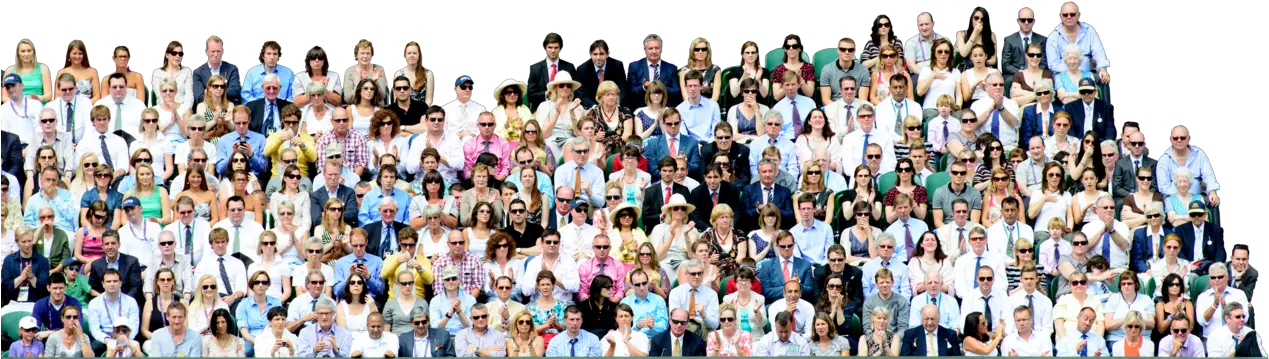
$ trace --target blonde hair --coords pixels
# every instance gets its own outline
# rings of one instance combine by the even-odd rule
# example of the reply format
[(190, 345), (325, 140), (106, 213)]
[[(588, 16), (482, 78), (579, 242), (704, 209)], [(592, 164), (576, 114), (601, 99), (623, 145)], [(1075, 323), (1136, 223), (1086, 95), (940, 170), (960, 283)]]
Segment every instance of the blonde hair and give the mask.
[[(914, 115), (909, 115), (903, 120), (902, 124), (905, 128), (900, 131), (907, 131), (905, 127), (922, 127), (923, 123), (921, 119)], [(925, 136), (918, 131), (918, 138), (917, 143), (912, 143), (906, 133), (906, 132), (902, 132), (904, 133), (902, 144), (903, 142), (912, 148), (919, 147), (924, 148)]]
[[(356, 57), (359, 51), (364, 48), (369, 50), (371, 56), (374, 56), (374, 50), (373, 45), (370, 41), (365, 39), (360, 39), (354, 48), (354, 57)], [(421, 63), (421, 58), (420, 61)]]
[[(695, 48), (697, 44), (704, 43), (707, 48), (706, 57), (703, 64), (708, 67), (713, 65), (712, 60), (712, 47), (708, 41), (702, 37), (698, 37), (691, 42), (688, 51), (688, 59), (685, 66), (688, 70), (694, 68), (695, 62)], [(685, 74), (687, 72), (681, 72)]]
[(600, 99), (609, 93), (614, 93), (614, 92), (620, 96), (621, 91), (617, 84), (610, 80), (606, 80), (598, 85), (595, 91), (595, 97), (597, 100)]
[(719, 218), (723, 216), (732, 216), (734, 220), (735, 215), (734, 211), (728, 204), (724, 203), (720, 203), (712, 209), (709, 220), (710, 224), (714, 224), (717, 220)]
[(38, 62), (37, 54), (34, 45), (32, 41), (24, 38), (18, 42), (17, 46), (15, 49), (15, 61), (13, 66), (14, 72), (25, 69), (19, 55), (21, 46), (26, 45), (30, 46), (32, 50), (31, 68), (34, 68)]

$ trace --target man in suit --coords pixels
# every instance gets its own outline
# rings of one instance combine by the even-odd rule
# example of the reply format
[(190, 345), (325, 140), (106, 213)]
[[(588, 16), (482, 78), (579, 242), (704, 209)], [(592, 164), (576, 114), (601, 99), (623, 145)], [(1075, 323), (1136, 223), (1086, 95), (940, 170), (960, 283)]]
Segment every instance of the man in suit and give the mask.
[(1146, 147), (1143, 133), (1135, 131), (1126, 135), (1125, 141), (1129, 151), (1119, 158), (1114, 165), (1112, 189), (1117, 211), (1122, 205), (1124, 197), (1131, 195), (1138, 190), (1138, 182), (1142, 179), (1138, 177), (1138, 169), (1142, 167), (1150, 168), (1149, 182), (1151, 192), (1158, 192), (1157, 182), (1154, 177), (1154, 171), (1157, 161), (1149, 157), (1144, 151)]
[[(22, 188), (25, 182), (24, 159), (22, 151), (23, 145), (17, 135), (7, 131), (0, 131), (0, 149), (3, 153), (3, 167), (3, 172), (7, 173), (15, 177), (19, 182), (13, 185), (16, 190)], [(22, 191), (15, 191), (16, 194)]]
[(292, 103), (279, 97), (281, 85), (278, 75), (270, 74), (265, 76), (262, 81), (263, 97), (249, 102), (245, 105), (250, 109), (251, 116), (249, 128), (251, 132), (260, 133), (267, 137), (282, 129), (281, 109)]
[[(343, 180), (341, 173), (342, 166), (334, 161), (328, 161), (323, 168), (323, 177), (325, 181), (325, 186), (317, 189), (310, 196), (312, 205), (310, 211), (311, 218), (321, 218), (325, 203), (332, 198), (339, 199), (343, 204), (343, 218), (346, 224), (357, 226), (357, 198), (353, 189), (342, 184)], [(315, 221), (311, 226), (316, 227), (321, 221)]]
[(196, 108), (203, 100), (205, 89), (213, 75), (218, 75), (226, 79), (227, 86), (225, 92), (226, 96), (232, 103), (237, 104), (241, 103), (241, 83), (237, 66), (222, 60), (223, 52), (223, 40), (214, 34), (205, 41), (205, 51), (208, 61), (194, 70), (192, 76), (194, 100), (190, 108)]
[[(1231, 277), (1230, 286), (1244, 291), (1249, 302), (1252, 300), (1256, 284), (1258, 280), (1258, 271), (1249, 264), (1249, 249), (1247, 245), (1239, 243), (1234, 245), (1231, 255), (1231, 259), (1228, 264)], [(1254, 327), (1254, 308), (1249, 308), (1249, 317), (1246, 325)]]
[(630, 64), (627, 73), (629, 83), (627, 87), (629, 94), (626, 98), (627, 108), (639, 108), (645, 106), (644, 96), (648, 85), (658, 80), (665, 86), (668, 93), (667, 106), (673, 107), (681, 101), (681, 91), (677, 78), (677, 67), (673, 64), (661, 60), (662, 44), (661, 36), (654, 34), (648, 34), (643, 42), (645, 57)]
[(1093, 131), (1098, 141), (1113, 140), (1117, 137), (1117, 132), (1114, 119), (1114, 106), (1096, 97), (1097, 91), (1095, 82), (1090, 78), (1084, 78), (1079, 81), (1078, 88), (1081, 100), (1071, 102), (1064, 105), (1064, 110), (1071, 115), (1072, 120), (1070, 136), (1080, 136), (1087, 131)]
[[(663, 132), (662, 136), (655, 136), (646, 140), (643, 151), (644, 157), (650, 162), (659, 161), (664, 157), (684, 157), (688, 165), (688, 176), (695, 178), (699, 178), (701, 163), (698, 141), (693, 137), (682, 132), (683, 123), (679, 111), (672, 109), (667, 109), (661, 122)], [(653, 182), (661, 179), (661, 173), (651, 173)]]
[(122, 282), (122, 293), (134, 298), (142, 298), (143, 287), (142, 274), (143, 270), (136, 257), (119, 252), (120, 244), (119, 233), (113, 230), (106, 230), (102, 236), (102, 247), (104, 256), (91, 262), (89, 280), (92, 289), (91, 294), (95, 297), (105, 292), (102, 285), (104, 271), (109, 268), (115, 268), (119, 271)]
[(734, 135), (734, 129), (730, 123), (723, 121), (714, 126), (714, 142), (701, 145), (700, 150), (701, 164), (706, 167), (710, 164), (718, 164), (715, 160), (716, 154), (724, 151), (727, 155), (727, 168), (735, 173), (736, 179), (734, 183), (743, 185), (751, 182), (752, 172), (749, 168), (750, 160), (750, 147), (735, 142)]
[(1047, 70), (1047, 63), (1043, 61), (1046, 37), (1032, 32), (1035, 21), (1034, 13), (1032, 9), (1025, 7), (1018, 11), (1017, 22), (1020, 30), (1005, 37), (1001, 53), (1002, 59), (1003, 74), (1006, 81), (1005, 85), (1006, 97), (1010, 96), (1013, 74), (1027, 68), (1027, 49), (1030, 44), (1039, 44), (1041, 53), (1039, 66), (1043, 70)]
[(1226, 261), (1226, 255), (1223, 237), (1223, 228), (1213, 223), (1207, 222), (1207, 207), (1202, 201), (1192, 201), (1189, 206), (1190, 222), (1175, 227), (1174, 232), (1180, 236), (1182, 241), (1182, 248), (1179, 256), (1195, 264), (1194, 273), (1201, 276), (1207, 274), (1208, 269), (1212, 264)]
[(581, 88), (575, 91), (576, 97), (582, 100), (582, 104), (586, 109), (598, 104), (595, 94), (599, 84), (605, 81), (612, 81), (617, 85), (620, 92), (618, 104), (623, 104), (622, 100), (625, 96), (627, 87), (627, 81), (624, 64), (619, 60), (609, 57), (609, 48), (607, 42), (601, 39), (593, 42), (589, 47), (590, 59), (579, 66), (575, 76), (578, 82), (582, 84)]
[[(677, 163), (672, 157), (661, 157), (658, 166), (658, 176), (665, 179), (645, 189), (641, 217), (645, 228), (654, 228), (661, 223), (660, 216), (662, 206), (668, 203), (671, 196), (678, 194), (686, 198), (690, 196), (690, 192), (686, 186), (673, 182), (674, 174), (677, 168)], [(645, 154), (647, 150), (645, 146)]]
[(695, 333), (687, 331), (689, 317), (687, 311), (681, 308), (677, 308), (671, 311), (670, 320), (670, 329), (652, 337), (650, 341), (650, 349), (647, 355), (653, 357), (683, 357), (687, 356), (702, 357), (706, 355), (706, 346), (704, 340)]
[(696, 210), (690, 214), (690, 220), (694, 222), (697, 230), (702, 232), (711, 226), (710, 219), (714, 207), (720, 204), (725, 204), (729, 206), (732, 213), (733, 220), (732, 224), (733, 228), (738, 224), (736, 211), (740, 209), (741, 195), (733, 185), (722, 180), (722, 169), (716, 164), (706, 167), (704, 178), (705, 185), (693, 189), (688, 196), (688, 202), (696, 206)]
[(399, 221), (395, 221), (396, 213), (398, 210), (395, 201), (382, 201), (379, 210), (382, 220), (367, 224), (363, 227), (368, 233), (368, 240), (366, 252), (382, 258), (386, 258), (399, 250), (398, 238), (398, 234), (400, 230), (409, 227), (408, 224)]
[(758, 228), (756, 224), (759, 217), (759, 208), (765, 204), (774, 205), (780, 211), (782, 229), (787, 229), (792, 227), (794, 223), (794, 218), (792, 206), (792, 192), (787, 188), (775, 183), (775, 179), (778, 172), (778, 165), (770, 159), (764, 159), (759, 162), (758, 168), (759, 180), (742, 188), (742, 192), (745, 193), (744, 204), (744, 213), (741, 217), (748, 220), (744, 223), (750, 223), (749, 228), (741, 228), (747, 230)]
[(558, 58), (564, 42), (559, 34), (553, 32), (548, 34), (543, 41), (543, 46), (547, 56), (544, 60), (531, 65), (528, 80), (528, 99), (532, 110), (536, 111), (538, 105), (546, 99), (546, 84), (555, 80), (556, 74), (561, 71), (569, 73), (572, 77), (576, 77), (576, 69), (573, 64)]
[(900, 342), (900, 356), (927, 356), (931, 346), (937, 347), (937, 357), (955, 357), (962, 356), (960, 340), (953, 330), (939, 326), (939, 314), (937, 306), (927, 303), (921, 310), (921, 326), (912, 328), (905, 331)]
[(842, 275), (845, 285), (844, 292), (849, 301), (845, 308), (845, 313), (852, 314), (858, 314), (864, 299), (862, 283), (863, 271), (846, 263), (846, 249), (839, 244), (834, 244), (827, 249), (828, 265), (815, 266), (812, 273), (814, 291), (806, 293), (808, 302), (818, 303), (819, 299), (827, 295), (825, 284), (828, 276), (833, 274)]
[(786, 281), (797, 280), (801, 285), (801, 292), (806, 293), (814, 293), (811, 263), (802, 258), (801, 253), (795, 253), (796, 247), (793, 235), (785, 231), (781, 231), (777, 234), (775, 242), (777, 257), (765, 259), (758, 264), (757, 279), (762, 283), (762, 293), (768, 305), (784, 298), (784, 285)]
[(1153, 203), (1146, 205), (1146, 225), (1134, 230), (1131, 251), (1130, 270), (1139, 273), (1146, 273), (1150, 268), (1151, 263), (1164, 257), (1163, 239), (1168, 235), (1173, 233), (1173, 229), (1164, 227), (1164, 218), (1166, 214), (1161, 203)]
[[(398, 338), (399, 348), (397, 354), (402, 357), (456, 357), (453, 339), (445, 329), (430, 328), (429, 323), (428, 310), (423, 307), (414, 307), (409, 314), (412, 319), (413, 331), (400, 334)], [(427, 343), (427, 347), (418, 347), (415, 343)]]

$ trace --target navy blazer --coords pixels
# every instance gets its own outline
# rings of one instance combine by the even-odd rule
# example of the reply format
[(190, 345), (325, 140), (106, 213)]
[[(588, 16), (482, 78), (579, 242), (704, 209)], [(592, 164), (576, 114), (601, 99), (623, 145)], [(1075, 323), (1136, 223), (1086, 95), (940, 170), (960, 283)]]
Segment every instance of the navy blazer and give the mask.
[(1188, 222), (1173, 229), (1174, 233), (1181, 237), (1182, 247), (1179, 257), (1193, 262), (1195, 245), (1201, 245), (1204, 258), (1199, 263), (1198, 268), (1192, 271), (1199, 275), (1206, 275), (1210, 266), (1214, 263), (1227, 261), (1226, 252), (1223, 237), (1223, 228), (1211, 222), (1204, 223), (1203, 238), (1196, 241), (1193, 223)]
[[(752, 230), (757, 228), (758, 209), (763, 200), (762, 183), (758, 181), (742, 187), (744, 212), (743, 213), (744, 222), (749, 224), (748, 228), (741, 228), (745, 230)], [(772, 202), (779, 210), (781, 217), (781, 227), (786, 230), (792, 227), (795, 221), (793, 212), (792, 199), (792, 193), (789, 189), (778, 184), (773, 184), (774, 189), (773, 191)]]
[[(220, 75), (225, 78), (227, 82), (226, 95), (230, 102), (237, 104), (241, 104), (241, 81), (237, 66), (222, 60), (220, 70)], [(198, 104), (202, 102), (205, 92), (205, 88), (213, 75), (208, 65), (205, 63), (193, 70), (192, 77), (194, 101), (190, 106), (191, 109), (196, 109)]]
[[(750, 163), (750, 149), (746, 146), (734, 141), (728, 152), (728, 157), (731, 163), (731, 167), (736, 174), (736, 179), (735, 183), (740, 183), (744, 184), (751, 183), (752, 173), (748, 170)], [(715, 142), (709, 142), (701, 145), (700, 149), (702, 169), (713, 163), (713, 159), (715, 155), (719, 151)]]
[[(671, 357), (673, 353), (673, 342), (671, 338), (671, 332), (666, 330), (650, 338), (650, 348), (647, 354), (650, 357)], [(706, 356), (706, 344), (698, 335), (690, 331), (685, 331), (683, 338), (681, 348), (680, 348), (682, 356), (687, 357), (702, 357)]]
[[(661, 222), (659, 215), (661, 214), (661, 207), (665, 204), (664, 183), (656, 182), (644, 189), (644, 199), (642, 203), (642, 208), (641, 219), (644, 225), (645, 230), (649, 233)], [(673, 182), (672, 189), (673, 194), (680, 194), (686, 199), (691, 195), (686, 186)], [(698, 206), (697, 211), (701, 210)]]
[[(353, 189), (347, 186), (341, 184), (336, 192), (337, 199), (344, 203), (344, 212), (343, 214), (344, 222), (354, 227), (358, 227), (357, 211), (359, 207), (357, 204), (356, 195)], [(330, 199), (324, 184), (318, 189), (310, 194), (311, 205), (310, 212), (311, 218), (320, 219), (312, 222), (310, 230), (321, 224), (322, 213), (325, 203)]]
[[(704, 182), (693, 189), (687, 197), (688, 202), (696, 206), (696, 208), (690, 215), (690, 220), (694, 222), (698, 231), (704, 232), (710, 225), (709, 219), (714, 207), (714, 203), (708, 187)], [(728, 205), (733, 213), (740, 208), (741, 198), (739, 191), (730, 183), (723, 181), (719, 184), (718, 195), (718, 203)], [(647, 202), (647, 196), (644, 201)]]
[[(143, 286), (143, 269), (136, 258), (127, 254), (119, 253), (117, 263), (120, 274), (121, 286), (121, 292), (135, 299), (142, 298)], [(105, 291), (102, 285), (104, 272), (108, 267), (104, 256), (97, 260), (93, 261), (90, 267), (89, 280), (92, 289), (100, 293), (104, 293)]]
[[(539, 104), (547, 99), (546, 93), (547, 85), (551, 80), (550, 69), (544, 57), (544, 59), (530, 66), (530, 74), (528, 77), (527, 89), (528, 93), (527, 96), (531, 110), (535, 112)], [(557, 73), (562, 72), (568, 72), (572, 78), (577, 79), (576, 69), (574, 65), (562, 59), (559, 59)]]
[(26, 262), (31, 268), (31, 273), (35, 275), (36, 279), (35, 283), (29, 283), (28, 301), (33, 303), (49, 295), (47, 288), (50, 266), (48, 259), (34, 250), (30, 259), (22, 260), (19, 251), (4, 257), (0, 277), (4, 283), (0, 283), (0, 289), (6, 295), (0, 296), (0, 305), (6, 305), (17, 298), (18, 287), (14, 285), (14, 281), (22, 273), (22, 263)]
[[(581, 83), (581, 88), (576, 91), (576, 98), (581, 99), (584, 108), (589, 108), (598, 104), (595, 97), (598, 86), (600, 83), (597, 72), (598, 70), (595, 66), (593, 61), (588, 59), (579, 66), (574, 74), (574, 79)], [(624, 63), (622, 61), (609, 57), (605, 65), (604, 80), (614, 82), (620, 91), (619, 96), (618, 105), (624, 104), (623, 100), (626, 96), (628, 83), (626, 76)]]
[[(1021, 111), (1021, 122), (1019, 132), (1019, 147), (1025, 148), (1031, 138), (1035, 136), (1042, 136), (1046, 131), (1042, 129), (1043, 125), (1041, 116), (1037, 112), (1039, 107), (1035, 104), (1031, 104), (1024, 107)], [(1062, 104), (1054, 102), (1049, 106), (1054, 112), (1063, 111)], [(1052, 122), (1052, 116), (1050, 116), (1050, 122), (1047, 127), (1047, 133), (1053, 133)], [(1069, 135), (1079, 137), (1078, 135), (1072, 133)]]
[(700, 178), (701, 164), (701, 159), (698, 140), (682, 131), (680, 131), (676, 145), (678, 153), (670, 153), (668, 140), (666, 135), (656, 136), (647, 139), (644, 144), (643, 154), (649, 165), (649, 173), (653, 182), (660, 181), (660, 175), (659, 170), (652, 168), (656, 166), (663, 157), (669, 156), (676, 157), (679, 155), (685, 156), (688, 167), (688, 177)]
[[(383, 226), (384, 222), (380, 220), (368, 224), (363, 227), (367, 232), (367, 243), (366, 252), (373, 254), (381, 258), (385, 258), (393, 253), (384, 253), (380, 247), (383, 237)], [(394, 221), (392, 224), (393, 241), (399, 243), (399, 237), (397, 234), (403, 229), (409, 227), (409, 224), (398, 221)]]
[[(925, 328), (919, 325), (905, 331), (900, 342), (900, 356), (914, 356), (923, 357), (927, 355), (927, 349)], [(937, 335), (936, 341), (938, 346), (938, 357), (958, 357), (963, 355), (960, 341), (956, 333), (950, 329), (944, 328), (940, 326), (936, 329)]]
[[(630, 64), (627, 71), (629, 96), (625, 96), (627, 108), (636, 109), (645, 106), (644, 96), (646, 91), (642, 82), (650, 78), (648, 60), (644, 58)], [(659, 76), (656, 78), (665, 85), (668, 95), (668, 106), (674, 106), (681, 101), (681, 90), (678, 83), (677, 67), (662, 58), (660, 62)]]
[[(784, 286), (783, 271), (779, 256), (765, 259), (759, 263), (756, 278), (762, 283), (762, 293), (768, 305), (784, 298), (783, 291)], [(799, 256), (795, 255), (792, 259), (791, 276), (798, 278), (803, 293), (813, 293), (814, 288), (812, 264)], [(771, 247), (776, 245), (772, 242)]]
[(1081, 137), (1087, 131), (1093, 131), (1096, 135), (1098, 141), (1113, 140), (1117, 139), (1117, 127), (1115, 123), (1113, 111), (1114, 111), (1114, 106), (1100, 99), (1095, 99), (1093, 105), (1095, 114), (1094, 117), (1094, 128), (1088, 129), (1084, 128), (1084, 121), (1085, 117), (1083, 101), (1079, 100), (1066, 104), (1063, 108), (1067, 113), (1071, 115), (1072, 121), (1070, 132), (1070, 136)]
[(7, 131), (0, 131), (0, 149), (3, 153), (3, 171), (12, 175), (17, 179), (19, 183), (11, 184), (12, 188), (19, 191), (23, 187), (25, 179), (24, 162), (24, 157), (22, 151), (23, 145), (17, 135)]
[[(1152, 242), (1148, 237), (1148, 227), (1142, 227), (1136, 229), (1133, 234), (1131, 250), (1130, 270), (1139, 273), (1144, 273), (1150, 269), (1150, 261), (1154, 259), (1161, 259), (1163, 256), (1162, 239), (1173, 232), (1172, 228), (1162, 227), (1163, 237), (1159, 237), (1159, 241)], [(1151, 253), (1158, 253), (1159, 255), (1153, 258), (1151, 257)]]
[[(455, 357), (456, 355), (452, 336), (445, 329), (428, 328), (428, 340), (431, 344), (431, 357)], [(412, 329), (411, 331), (404, 333), (398, 335), (398, 349), (396, 357), (414, 357), (414, 333)]]
[[(264, 122), (267, 117), (266, 106), (266, 100), (262, 98), (245, 104), (250, 110), (251, 117), (249, 124), (249, 131), (263, 134), (266, 138), (271, 135), (273, 131), (266, 131)], [(292, 102), (279, 98), (276, 100), (277, 114), (273, 121), (273, 127), (282, 128), (281, 123), (282, 122), (281, 115), (282, 109)]]

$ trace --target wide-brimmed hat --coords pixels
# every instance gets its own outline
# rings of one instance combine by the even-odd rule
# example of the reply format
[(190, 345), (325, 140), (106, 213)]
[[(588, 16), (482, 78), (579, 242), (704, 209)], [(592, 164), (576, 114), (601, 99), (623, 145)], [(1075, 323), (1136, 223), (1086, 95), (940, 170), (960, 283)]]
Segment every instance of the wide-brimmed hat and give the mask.
[(662, 213), (667, 213), (675, 207), (686, 207), (688, 213), (693, 212), (696, 208), (696, 206), (687, 202), (684, 197), (680, 194), (675, 194), (671, 196), (669, 203), (664, 204), (661, 208)]
[(628, 202), (623, 201), (623, 202), (611, 210), (609, 214), (609, 222), (613, 225), (614, 229), (618, 223), (618, 215), (621, 211), (625, 210), (629, 210), (633, 211), (634, 215), (634, 225), (638, 225), (641, 216), (641, 212), (639, 208), (635, 205)]
[(527, 90), (527, 86), (523, 83), (512, 79), (506, 79), (499, 85), (495, 89), (494, 94), (495, 104), (502, 100), (503, 96), (503, 91), (508, 87), (512, 86), (516, 86), (519, 90), (522, 97), (523, 97)]
[(561, 71), (556, 74), (555, 79), (547, 84), (547, 92), (549, 97), (553, 99), (555, 95), (555, 90), (556, 86), (562, 84), (566, 83), (571, 84), (573, 89), (576, 90), (582, 86), (580, 82), (573, 80), (571, 74), (567, 72)]

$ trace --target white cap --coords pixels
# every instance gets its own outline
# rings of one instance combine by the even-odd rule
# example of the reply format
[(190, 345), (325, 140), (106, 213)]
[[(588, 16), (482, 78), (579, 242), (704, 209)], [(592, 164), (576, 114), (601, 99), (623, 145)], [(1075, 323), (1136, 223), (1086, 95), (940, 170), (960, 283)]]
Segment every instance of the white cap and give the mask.
[(37, 329), (38, 325), (37, 320), (33, 317), (27, 316), (20, 319), (19, 324), (19, 328), (24, 329)]
[(127, 326), (131, 323), (129, 323), (129, 318), (128, 318), (124, 316), (119, 316), (114, 319), (113, 323), (113, 327)]

